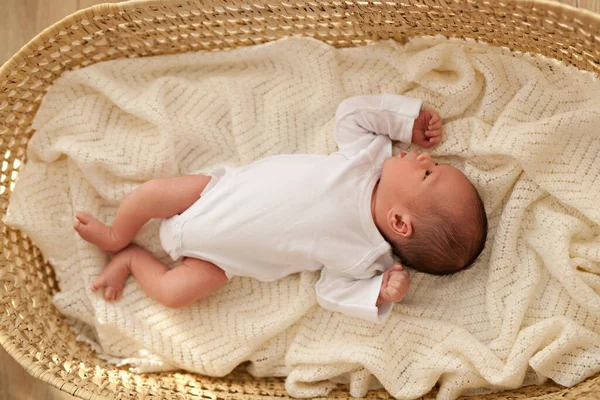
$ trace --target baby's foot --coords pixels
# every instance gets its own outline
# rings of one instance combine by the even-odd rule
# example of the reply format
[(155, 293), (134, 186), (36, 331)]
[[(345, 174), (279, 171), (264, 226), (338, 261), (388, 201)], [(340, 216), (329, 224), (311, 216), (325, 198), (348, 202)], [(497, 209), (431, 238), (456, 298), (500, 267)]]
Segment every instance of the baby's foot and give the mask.
[(128, 243), (124, 244), (115, 238), (111, 228), (100, 222), (90, 214), (86, 212), (76, 212), (76, 220), (73, 227), (84, 240), (97, 246), (107, 252), (116, 252), (124, 248)]
[(108, 265), (104, 269), (91, 285), (90, 288), (92, 292), (97, 292), (99, 289), (104, 288), (104, 299), (108, 301), (115, 301), (119, 299), (122, 293), (124, 285), (131, 272), (130, 268), (131, 258), (131, 252), (124, 250), (115, 255)]

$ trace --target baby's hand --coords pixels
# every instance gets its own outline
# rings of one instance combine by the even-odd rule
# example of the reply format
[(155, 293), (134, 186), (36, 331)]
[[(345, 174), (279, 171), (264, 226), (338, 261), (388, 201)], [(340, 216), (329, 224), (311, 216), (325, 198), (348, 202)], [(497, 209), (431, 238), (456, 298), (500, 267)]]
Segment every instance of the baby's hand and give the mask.
[(414, 122), (412, 136), (412, 143), (416, 144), (424, 148), (428, 148), (432, 147), (440, 142), (442, 137), (442, 121), (438, 113), (433, 110), (422, 110)]
[(388, 270), (384, 274), (377, 305), (388, 303), (398, 302), (402, 300), (408, 292), (410, 284), (410, 280), (408, 272), (404, 269), (400, 263), (396, 263)]

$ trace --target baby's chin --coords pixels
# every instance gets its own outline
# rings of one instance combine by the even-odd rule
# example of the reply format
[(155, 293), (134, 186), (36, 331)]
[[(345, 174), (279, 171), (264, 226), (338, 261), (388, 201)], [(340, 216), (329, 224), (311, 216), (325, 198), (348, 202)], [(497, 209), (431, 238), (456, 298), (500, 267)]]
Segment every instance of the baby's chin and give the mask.
[(394, 156), (387, 157), (384, 161), (382, 165), (383, 165), (383, 169), (384, 168), (391, 163), (397, 162), (401, 160), (404, 156), (405, 154), (405, 152), (402, 156), (400, 152), (398, 155)]
[(382, 164), (382, 170), (381, 179), (385, 179), (383, 178), (388, 175), (387, 172), (388, 171), (390, 170), (394, 162), (394, 159), (397, 159), (397, 157), (387, 157)]
[(389, 157), (385, 159), (382, 165), (382, 169), (379, 184), (380, 187), (385, 187), (394, 186), (394, 182), (398, 179), (398, 173), (397, 168), (398, 170), (396, 163), (401, 160), (396, 157)]
[(405, 161), (401, 159), (407, 154), (405, 153), (399, 153), (398, 155), (394, 156), (387, 157), (382, 164), (382, 175), (389, 171), (396, 170), (400, 173), (399, 167), (401, 170), (403, 163), (404, 165)]

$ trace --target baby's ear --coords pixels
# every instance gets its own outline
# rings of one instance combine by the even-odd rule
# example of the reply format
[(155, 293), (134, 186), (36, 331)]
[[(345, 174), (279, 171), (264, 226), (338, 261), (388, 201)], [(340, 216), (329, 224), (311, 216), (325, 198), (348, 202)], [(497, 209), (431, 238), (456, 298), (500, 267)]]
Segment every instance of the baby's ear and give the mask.
[(404, 238), (409, 238), (413, 233), (413, 228), (410, 215), (405, 211), (403, 212), (392, 208), (388, 213), (388, 224), (390, 228), (395, 234)]

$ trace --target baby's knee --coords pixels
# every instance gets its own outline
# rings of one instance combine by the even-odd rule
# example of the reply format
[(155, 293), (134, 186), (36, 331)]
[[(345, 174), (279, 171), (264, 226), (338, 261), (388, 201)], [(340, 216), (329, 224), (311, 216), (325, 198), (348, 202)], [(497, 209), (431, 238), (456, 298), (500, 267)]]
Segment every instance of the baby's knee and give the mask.
[(162, 304), (168, 308), (174, 309), (178, 309), (186, 307), (190, 305), (190, 303), (185, 299), (180, 296), (174, 294), (172, 295), (168, 295), (164, 296), (162, 300), (160, 301), (161, 303)]
[[(164, 278), (157, 281), (158, 288), (157, 293), (159, 297), (156, 300), (168, 308), (174, 309), (178, 309), (186, 307), (194, 303), (195, 299), (194, 294), (190, 292), (189, 288), (177, 284), (177, 279), (172, 279), (172, 277), (168, 277), (169, 272), (162, 276)], [(181, 271), (183, 267), (179, 266), (174, 269)]]
[(172, 287), (162, 290), (162, 294), (159, 302), (168, 308), (174, 309), (178, 309), (183, 308), (189, 306), (195, 302), (195, 298), (184, 291), (186, 290), (172, 290)]

